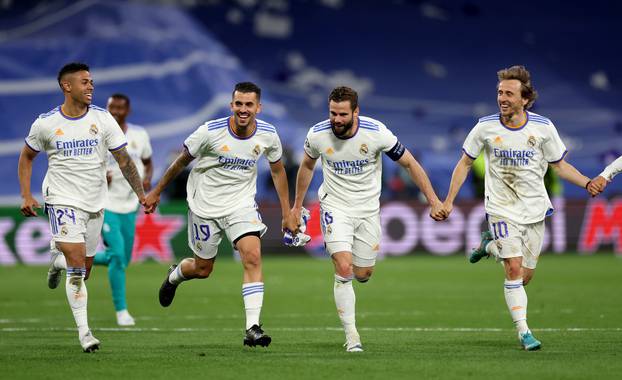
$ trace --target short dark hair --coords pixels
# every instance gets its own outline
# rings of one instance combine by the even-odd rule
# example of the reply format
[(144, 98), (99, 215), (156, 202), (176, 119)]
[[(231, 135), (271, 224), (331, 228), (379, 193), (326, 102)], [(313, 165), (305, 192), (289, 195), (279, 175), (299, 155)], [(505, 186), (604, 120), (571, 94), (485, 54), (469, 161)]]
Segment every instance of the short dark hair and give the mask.
[(59, 85), (62, 89), (61, 80), (66, 74), (76, 73), (74, 72), (83, 71), (90, 71), (90, 69), (88, 65), (80, 62), (72, 62), (63, 66), (60, 70), (57, 78)]
[(120, 99), (125, 101), (127, 106), (129, 107), (130, 105), (130, 100), (128, 96), (122, 93), (112, 93), (114, 94), (110, 95), (110, 98), (116, 99)]
[(261, 97), (261, 89), (255, 84), (251, 82), (240, 82), (235, 85), (234, 90), (232, 93), (232, 97), (233, 97), (236, 91), (243, 93), (256, 93), (258, 101)]
[(333, 89), (330, 94), (328, 98), (329, 101), (340, 102), (349, 101), (351, 105), (351, 110), (354, 111), (358, 106), (358, 95), (356, 91), (349, 87), (344, 86), (340, 86)]
[(525, 105), (525, 109), (530, 109), (534, 103), (537, 98), (538, 94), (531, 82), (530, 73), (524, 66), (520, 65), (516, 65), (511, 67), (500, 70), (497, 73), (499, 83), (504, 80), (518, 80), (521, 84), (521, 97), (528, 100), (527, 104)]

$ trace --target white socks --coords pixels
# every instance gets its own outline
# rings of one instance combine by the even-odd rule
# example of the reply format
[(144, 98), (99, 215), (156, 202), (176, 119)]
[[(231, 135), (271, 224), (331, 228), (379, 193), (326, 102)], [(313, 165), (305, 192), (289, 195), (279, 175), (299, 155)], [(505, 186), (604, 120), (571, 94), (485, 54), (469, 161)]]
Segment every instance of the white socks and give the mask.
[(83, 267), (79, 268), (71, 267), (67, 267), (66, 290), (66, 295), (77, 325), (80, 339), (89, 332), (87, 317), (87, 304), (88, 294), (84, 279), (87, 270)]
[(515, 280), (505, 280), (504, 285), (504, 292), (507, 305), (518, 332), (522, 334), (528, 331), (527, 321), (527, 306), (528, 302), (527, 295), (523, 286), (523, 279), (522, 278)]
[(253, 282), (251, 283), (244, 283), (242, 287), (242, 293), (246, 314), (246, 328), (247, 330), (254, 325), (259, 325), (260, 314), (263, 302), (264, 290), (264, 282)]
[(356, 332), (355, 321), (355, 307), (356, 299), (352, 283), (352, 277), (345, 278), (335, 274), (334, 291), (334, 296), (338, 314), (344, 328), (346, 335)]
[(186, 259), (183, 259), (177, 266), (170, 274), (168, 278), (168, 280), (171, 284), (176, 285), (180, 284), (182, 282), (187, 280), (184, 276), (181, 270), (182, 264)]

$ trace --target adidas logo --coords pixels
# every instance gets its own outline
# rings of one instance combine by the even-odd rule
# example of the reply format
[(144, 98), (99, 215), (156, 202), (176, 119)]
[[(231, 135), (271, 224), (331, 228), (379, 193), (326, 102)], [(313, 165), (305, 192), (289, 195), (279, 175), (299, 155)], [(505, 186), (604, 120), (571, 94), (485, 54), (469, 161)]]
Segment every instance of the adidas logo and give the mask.
[(331, 155), (334, 153), (334, 150), (330, 147), (326, 149), (326, 154)]
[(226, 144), (222, 146), (220, 150), (224, 152), (229, 152), (231, 150)]
[(64, 134), (64, 133), (61, 128), (57, 128), (55, 132), (55, 135), (59, 136), (63, 136)]

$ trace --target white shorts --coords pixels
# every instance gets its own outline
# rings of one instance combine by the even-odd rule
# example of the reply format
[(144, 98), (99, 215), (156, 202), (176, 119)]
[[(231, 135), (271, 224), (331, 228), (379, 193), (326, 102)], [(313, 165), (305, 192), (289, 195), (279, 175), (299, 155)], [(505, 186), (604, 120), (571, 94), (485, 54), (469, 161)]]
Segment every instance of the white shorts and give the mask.
[(58, 205), (51, 205), (47, 204), (46, 209), (49, 219), (53, 242), (82, 243), (86, 243), (86, 257), (92, 257), (96, 254), (96, 250), (101, 232), (103, 223), (103, 210), (96, 212), (88, 212), (81, 209), (70, 206)]
[(544, 220), (540, 222), (529, 224), (516, 224), (508, 221), (504, 218), (489, 215), (488, 219), (489, 227), (499, 251), (499, 257), (503, 259), (517, 257), (523, 257), (522, 266), (531, 269), (535, 269), (543, 245), (545, 228)]
[(363, 268), (374, 266), (379, 250), (379, 246), (381, 235), (381, 227), (379, 213), (370, 217), (360, 218), (351, 217), (342, 212), (321, 208), (320, 213), (320, 223), (327, 252), (332, 256), (335, 253), (344, 251), (352, 253), (353, 259), (353, 265)]
[(257, 209), (253, 208), (243, 208), (228, 216), (214, 219), (208, 219), (200, 217), (189, 210), (188, 215), (188, 245), (195, 255), (204, 259), (209, 259), (213, 258), (217, 255), (218, 247), (222, 239), (222, 235), (223, 229), (230, 242), (236, 241), (241, 236), (249, 233), (258, 232), (262, 237), (268, 229), (262, 222), (261, 216)]

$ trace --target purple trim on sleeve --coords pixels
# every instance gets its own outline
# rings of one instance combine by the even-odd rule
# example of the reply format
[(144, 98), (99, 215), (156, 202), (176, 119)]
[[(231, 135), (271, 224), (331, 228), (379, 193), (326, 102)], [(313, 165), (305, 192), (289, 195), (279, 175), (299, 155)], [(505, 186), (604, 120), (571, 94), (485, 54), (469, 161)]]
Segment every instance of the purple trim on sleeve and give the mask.
[(474, 157), (469, 154), (463, 147), (462, 150), (464, 153), (465, 154), (470, 158), (474, 160), (478, 157)]
[(191, 157), (196, 158), (190, 151), (187, 145), (184, 142), (183, 146), (188, 153)]
[(118, 150), (121, 149), (127, 145), (127, 142), (124, 143), (117, 147), (112, 149), (109, 149), (110, 152), (113, 152)]
[(559, 162), (564, 159), (568, 152), (566, 149), (560, 158), (558, 160), (549, 162), (549, 164), (554, 164)]
[(41, 151), (34, 148), (29, 144), (28, 144), (27, 140), (25, 140), (25, 144), (32, 150), (36, 152), (40, 152)]

